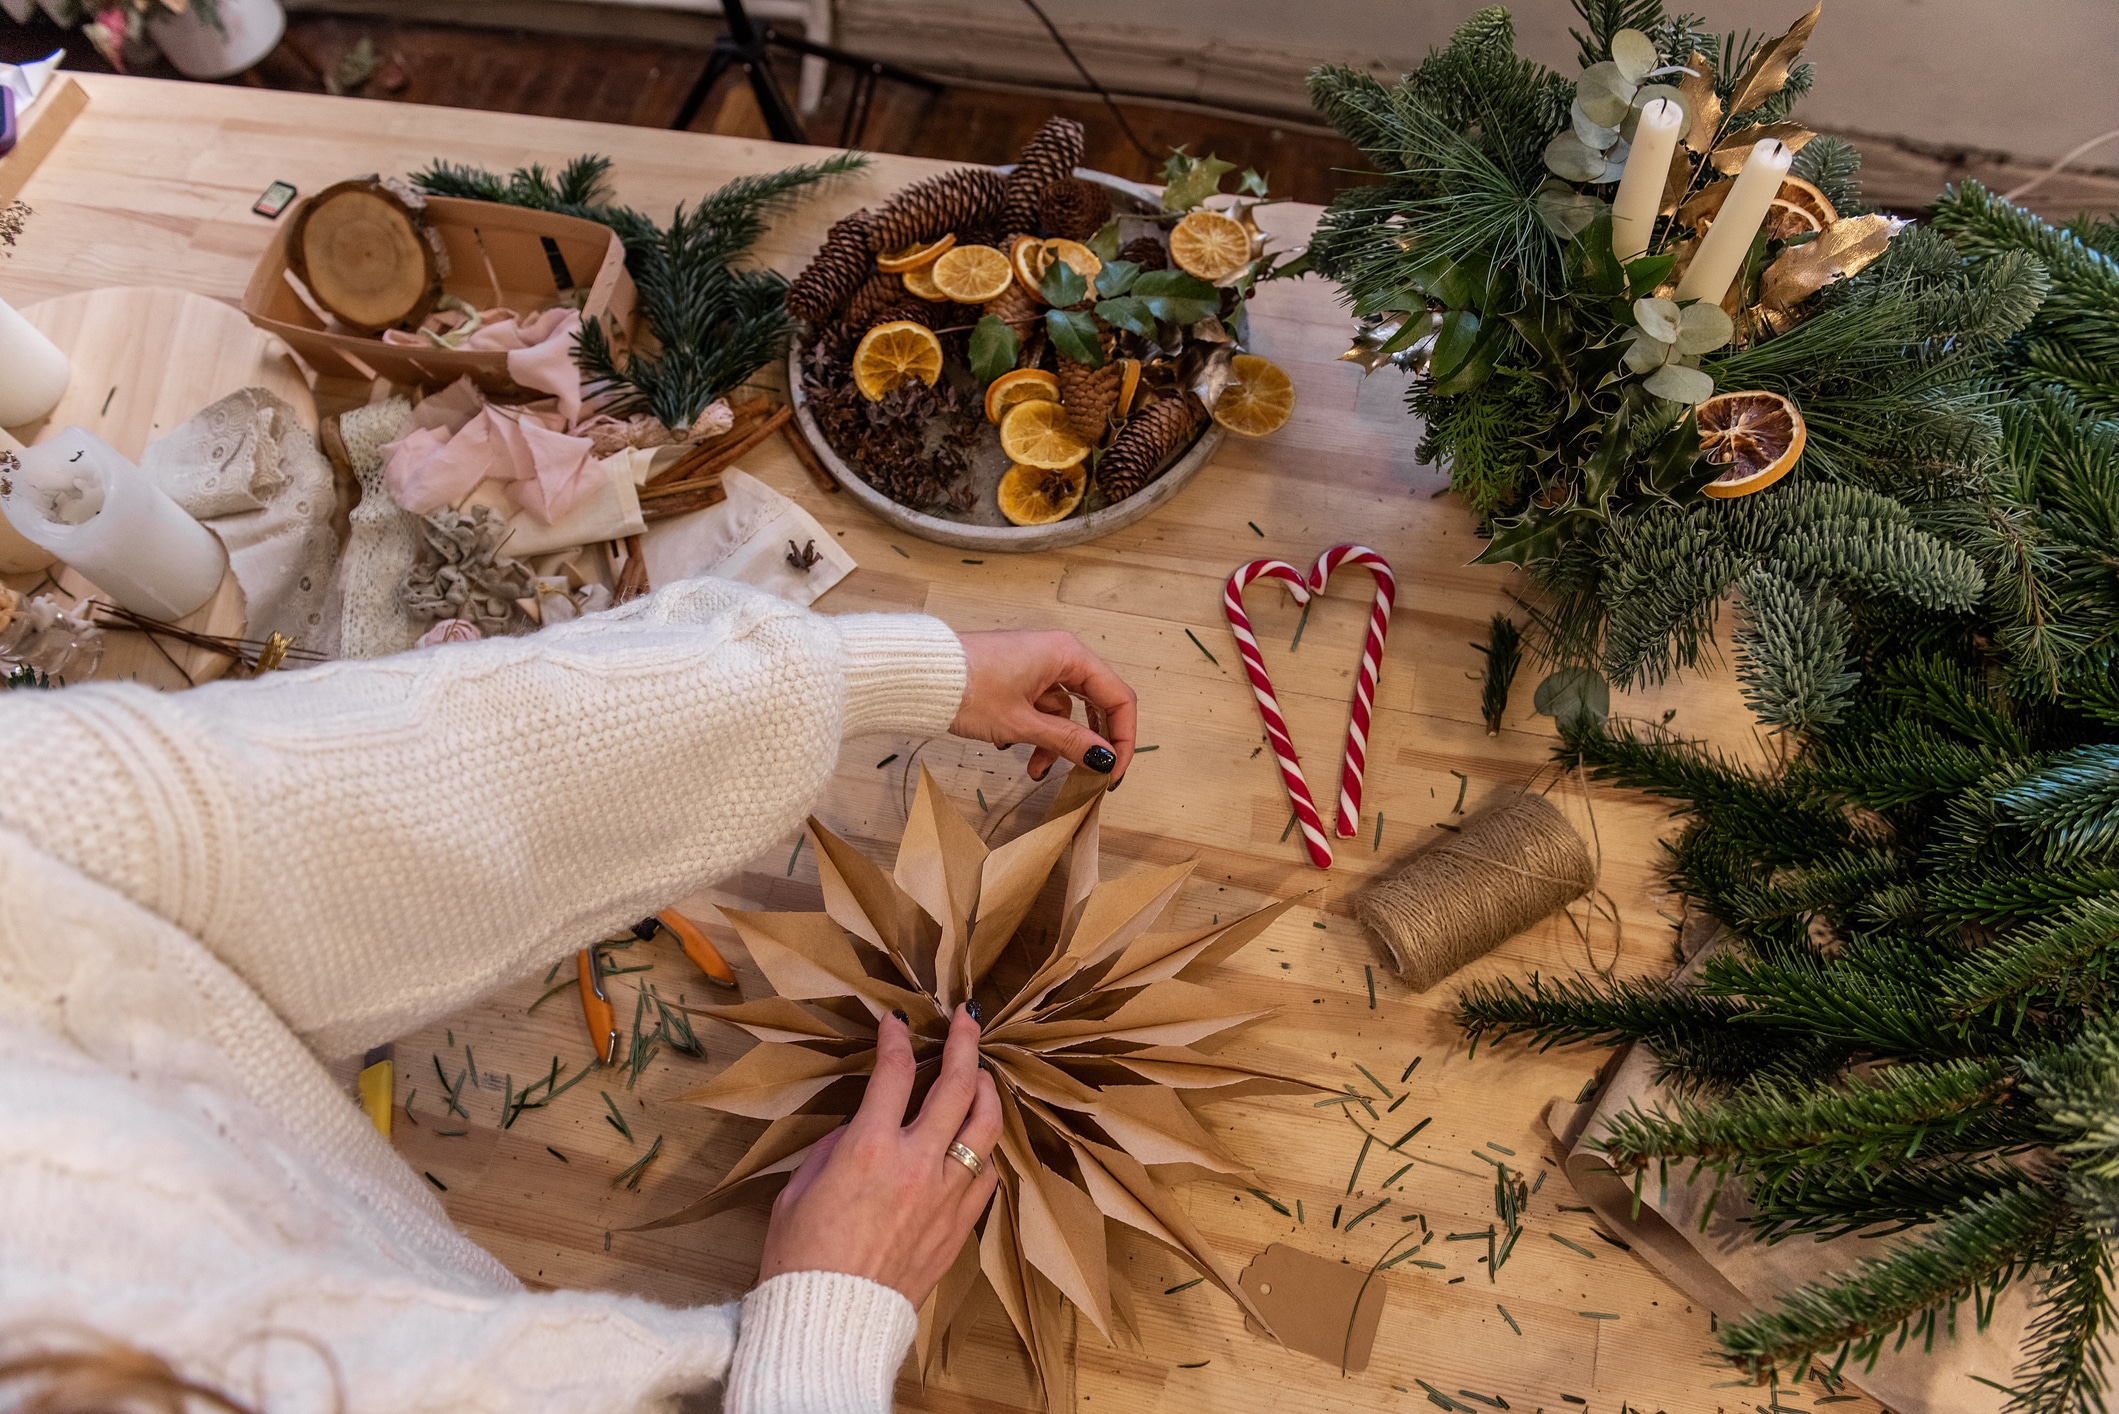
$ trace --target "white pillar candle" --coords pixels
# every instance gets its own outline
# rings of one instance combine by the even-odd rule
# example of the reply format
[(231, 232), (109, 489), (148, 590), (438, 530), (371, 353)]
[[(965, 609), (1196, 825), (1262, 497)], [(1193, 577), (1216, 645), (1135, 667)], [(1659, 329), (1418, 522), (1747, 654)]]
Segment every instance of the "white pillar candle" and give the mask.
[(0, 427), (16, 427), (35, 421), (51, 412), (66, 392), (71, 376), (69, 359), (51, 340), (10, 306), (0, 300)]
[(1720, 303), (1740, 269), (1792, 163), (1793, 151), (1776, 139), (1763, 139), (1755, 144), (1726, 199), (1694, 255), (1674, 294), (1678, 302), (1701, 300)]
[(1683, 118), (1683, 109), (1668, 99), (1656, 98), (1643, 107), (1612, 208), (1612, 237), (1614, 253), (1622, 265), (1648, 253)]
[(175, 621), (203, 606), (216, 592), (227, 564), (226, 550), (214, 533), (188, 514), (136, 466), (92, 433), (70, 426), (56, 436), (19, 454), (18, 465), (0, 477), (0, 510), (23, 536), (49, 551), (90, 580), (121, 607), (149, 617)]

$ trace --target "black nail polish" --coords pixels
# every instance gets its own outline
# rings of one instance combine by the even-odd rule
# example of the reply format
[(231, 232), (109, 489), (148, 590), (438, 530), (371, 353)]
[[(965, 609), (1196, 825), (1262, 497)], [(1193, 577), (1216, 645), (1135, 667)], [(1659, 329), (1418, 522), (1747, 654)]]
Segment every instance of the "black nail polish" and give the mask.
[(1122, 783), (1123, 777), (1112, 781), (1106, 789), (1106, 793), (1112, 793), (1116, 791)]
[(902, 1023), (909, 1027), (909, 1018), (906, 1012), (901, 1009), (893, 1009), (892, 1014)]
[(1114, 769), (1116, 762), (1116, 755), (1110, 748), (1099, 745), (1090, 748), (1084, 753), (1083, 764), (1091, 770), (1107, 774)]
[(975, 1024), (983, 1025), (983, 1009), (977, 1001), (973, 1000), (965, 1003), (966, 1012)]

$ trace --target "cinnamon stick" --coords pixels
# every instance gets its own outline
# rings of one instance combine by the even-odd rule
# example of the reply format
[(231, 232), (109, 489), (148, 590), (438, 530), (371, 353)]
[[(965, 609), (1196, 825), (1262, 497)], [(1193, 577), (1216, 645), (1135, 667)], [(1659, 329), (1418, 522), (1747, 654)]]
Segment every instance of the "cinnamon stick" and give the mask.
[(623, 543), (628, 556), (613, 591), (613, 604), (621, 604), (649, 593), (650, 587), (640, 535), (625, 536)]
[(673, 495), (642, 505), (643, 522), (652, 524), (704, 509), (727, 499), (727, 491), (717, 479), (694, 486), (688, 486), (682, 494)]
[(830, 493), (837, 493), (840, 488), (838, 482), (822, 464), (798, 427), (790, 421), (784, 427), (786, 439), (797, 460), (801, 463), (813, 482), (820, 490)]
[(693, 450), (669, 468), (651, 478), (647, 484), (650, 488), (719, 473), (784, 425), (792, 417), (792, 408), (784, 404), (730, 446), (726, 437)]

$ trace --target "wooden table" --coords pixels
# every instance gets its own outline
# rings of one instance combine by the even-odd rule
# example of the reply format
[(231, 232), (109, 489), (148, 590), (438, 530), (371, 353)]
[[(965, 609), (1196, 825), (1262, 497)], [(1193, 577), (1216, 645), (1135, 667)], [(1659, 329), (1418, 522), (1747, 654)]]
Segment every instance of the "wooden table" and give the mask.
[[(1548, 759), (1552, 725), (1529, 710), (1539, 669), (1526, 666), (1499, 736), (1482, 728), (1474, 641), (1526, 585), (1502, 569), (1472, 568), (1473, 526), (1437, 471), (1413, 463), (1420, 426), (1403, 412), (1404, 379), (1336, 362), (1350, 327), (1331, 287), (1314, 280), (1264, 289), (1254, 304), (1255, 346), (1292, 373), (1301, 397), (1292, 422), (1268, 441), (1236, 439), (1167, 509), (1106, 540), (1056, 554), (971, 557), (885, 530), (840, 496), (820, 495), (777, 441), (745, 465), (816, 513), (862, 565), (819, 606), (826, 611), (926, 610), (963, 629), (1059, 624), (1078, 633), (1140, 689), (1146, 753), (1105, 808), (1107, 870), (1196, 858), (1199, 871), (1172, 913), (1184, 924), (1322, 885), (1324, 907), (1294, 912), (1222, 970), (1235, 1002), (1280, 1011), (1233, 1043), (1243, 1057), (1331, 1082), (1360, 1081), (1357, 1062), (1390, 1081), (1423, 1056), (1398, 1117), (1435, 1119), (1404, 1151), (1417, 1162), (1390, 1187), (1391, 1214), (1419, 1210), (1444, 1231), (1487, 1225), (1493, 1172), (1471, 1152), (1498, 1144), (1547, 1174), (1504, 1282), (1444, 1247), (1445, 1271), (1395, 1267), (1373, 1363), (1356, 1378), (1247, 1334), (1234, 1306), (1205, 1287), (1165, 1294), (1193, 1274), (1168, 1254), (1121, 1232), (1113, 1242), (1140, 1324), (1138, 1348), (1110, 1348), (1084, 1322), (1077, 1362), (1081, 1410), (1427, 1409), (1417, 1382), (1504, 1396), (1513, 1409), (1663, 1410), (1701, 1414), (1763, 1402), (1711, 1356), (1709, 1316), (1592, 1232), (1551, 1164), (1540, 1112), (1553, 1097), (1574, 1098), (1603, 1053), (1499, 1051), (1470, 1059), (1450, 1019), (1454, 985), (1415, 996), (1389, 974), (1345, 907), (1352, 889), (1463, 808), (1469, 811), (1531, 780)], [(14, 258), (0, 264), (0, 294), (19, 303), (97, 285), (154, 281), (236, 301), (271, 228), (247, 207), (274, 178), (312, 192), (355, 173), (406, 173), (437, 157), (496, 168), (611, 153), (617, 198), (658, 215), (735, 175), (782, 166), (806, 154), (760, 142), (215, 87), (87, 77), (94, 101), (24, 194), (38, 212)], [(501, 1086), (587, 1059), (587, 1040), (570, 988), (526, 1015), (547, 988), (536, 977), (398, 1045), (402, 1153), (446, 1182), (451, 1215), (531, 1284), (615, 1288), (682, 1304), (730, 1299), (752, 1280), (766, 1215), (752, 1211), (653, 1235), (620, 1231), (696, 1197), (748, 1143), (758, 1124), (664, 1102), (743, 1049), (726, 1029), (701, 1024), (708, 1060), (663, 1055), (629, 1092), (620, 1073), (599, 1077), (500, 1131)], [(1236, 564), (1267, 553), (1302, 562), (1346, 538), (1374, 545), (1397, 566), (1402, 592), (1378, 693), (1362, 832), (1327, 875), (1306, 864), (1219, 606), (1220, 582)], [(1296, 1098), (1226, 1102), (1208, 1118), (1305, 1225), (1217, 1183), (1182, 1189), (1197, 1223), (1237, 1267), (1275, 1240), (1367, 1265), (1390, 1240), (1375, 1224), (1341, 1236), (1328, 1216), (1391, 1175), (1373, 1162), (1347, 1195), (1358, 1138), (1341, 1117)], [(1334, 777), (1370, 588), (1363, 574), (1338, 576), (1291, 654), (1297, 613), (1273, 591), (1252, 594), (1252, 615), (1321, 795)], [(962, 807), (984, 822), (1019, 798), (1024, 754), (946, 740), (865, 740), (848, 750), (819, 814), (887, 859), (904, 813), (903, 767), (916, 751)], [(1659, 869), (1663, 808), (1602, 789), (1593, 804), (1605, 884), (1624, 920), (1622, 972), (1667, 970), (1677, 909)], [(1031, 1405), (1027, 1366), (997, 1305), (989, 1302), (954, 1370), (899, 1387), (905, 1407), (952, 1414)], [(934, 163), (886, 157), (780, 218), (761, 244), (761, 258), (794, 272), (834, 218), (936, 168)], [(1765, 750), (1726, 676), (1694, 677), (1619, 704), (1745, 756)], [(818, 908), (815, 867), (790, 836), (709, 897), (774, 908)], [(1580, 968), (1584, 945), (1557, 917), (1513, 940), (1461, 979)], [(468, 1124), (442, 1122), (435, 1059), (454, 1076), (470, 1047), (482, 1078)], [(708, 990), (672, 947), (636, 951), (667, 994)], [(659, 1134), (665, 1148), (636, 1193), (609, 1182)], [(607, 1124), (600, 1088), (624, 1110), (638, 1147)], [(1271, 218), (1297, 238), (1317, 211), (1282, 207)], [(1570, 781), (1552, 792), (1589, 831), (1582, 792)], [(731, 943), (748, 996), (764, 983)], [(637, 978), (617, 978), (622, 1022)]]

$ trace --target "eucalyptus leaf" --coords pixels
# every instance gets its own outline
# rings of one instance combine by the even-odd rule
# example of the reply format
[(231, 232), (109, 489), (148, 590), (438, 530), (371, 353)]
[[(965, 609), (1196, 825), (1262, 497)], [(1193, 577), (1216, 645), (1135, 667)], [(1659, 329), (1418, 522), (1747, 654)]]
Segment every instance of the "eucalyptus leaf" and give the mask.
[(1055, 259), (1047, 268), (1040, 280), (1040, 293), (1049, 305), (1061, 309), (1080, 303), (1088, 294), (1087, 280), (1064, 261)]
[(1103, 226), (1084, 244), (1103, 261), (1110, 262), (1117, 258), (1120, 248), (1120, 223), (1114, 219)]
[(988, 383), (1013, 368), (1020, 349), (1020, 339), (1012, 327), (997, 316), (987, 315), (980, 319), (974, 328), (969, 342), (968, 359), (975, 378), (982, 384)]
[(1578, 192), (1561, 182), (1548, 180), (1533, 197), (1534, 208), (1542, 224), (1556, 236), (1564, 240), (1571, 240), (1596, 220), (1604, 205), (1597, 197)]
[(1097, 294), (1106, 299), (1116, 297), (1127, 293), (1140, 273), (1141, 267), (1138, 263), (1118, 260), (1114, 257), (1106, 257), (1096, 279)]
[(1701, 301), (1683, 309), (1675, 342), (1679, 352), (1688, 355), (1698, 355), (1720, 348), (1729, 342), (1735, 333), (1733, 320), (1720, 306)]
[(1555, 174), (1569, 181), (1586, 182), (1599, 179), (1606, 165), (1600, 151), (1590, 149), (1571, 129), (1560, 133), (1549, 141), (1544, 150), (1544, 159), (1547, 167)]
[(1534, 708), (1537, 713), (1550, 716), (1563, 725), (1582, 719), (1602, 721), (1610, 714), (1610, 687), (1604, 677), (1594, 669), (1586, 666), (1561, 667), (1541, 681), (1534, 693)]
[(1633, 311), (1637, 325), (1649, 337), (1666, 344), (1676, 343), (1681, 330), (1684, 311), (1671, 299), (1659, 297), (1648, 297), (1634, 300)]
[(1623, 122), (1635, 96), (1637, 85), (1623, 76), (1615, 64), (1606, 61), (1586, 68), (1577, 81), (1576, 100), (1592, 121), (1607, 126), (1618, 126)]
[(1654, 43), (1647, 35), (1636, 29), (1624, 28), (1613, 34), (1609, 46), (1612, 62), (1620, 74), (1630, 82), (1639, 83), (1659, 65), (1660, 56)]
[(1144, 338), (1153, 339), (1157, 332), (1155, 318), (1147, 303), (1139, 298), (1129, 295), (1101, 301), (1095, 306), (1095, 315), (1111, 326), (1137, 334)]
[(1618, 127), (1601, 125), (1593, 121), (1583, 109), (1581, 102), (1578, 98), (1571, 106), (1572, 131), (1579, 141), (1589, 148), (1600, 153), (1610, 148), (1619, 140)]
[(1660, 368), (1668, 361), (1674, 347), (1672, 343), (1641, 334), (1627, 349), (1623, 359), (1626, 367), (1636, 374), (1645, 374)]
[(1162, 208), (1165, 212), (1189, 211), (1217, 193), (1223, 176), (1237, 168), (1235, 164), (1210, 155), (1203, 158), (1186, 158), (1189, 166), (1179, 174), (1168, 178), (1163, 195)]
[(1104, 360), (1098, 337), (1096, 317), (1086, 312), (1051, 309), (1046, 314), (1047, 332), (1055, 348), (1066, 357), (1092, 368), (1100, 367)]
[(1686, 404), (1699, 404), (1712, 396), (1714, 386), (1712, 378), (1700, 370), (1673, 363), (1667, 363), (1646, 379), (1643, 386), (1648, 392), (1671, 401)]
[(1625, 171), (1625, 162), (1607, 157), (1600, 176), (1594, 180), (1601, 184), (1609, 184), (1616, 183), (1622, 179)]

